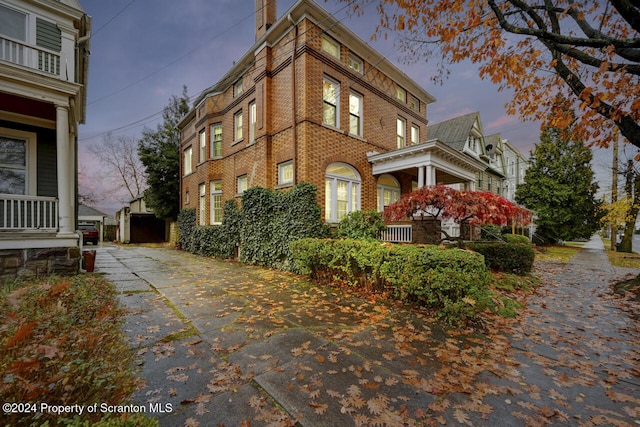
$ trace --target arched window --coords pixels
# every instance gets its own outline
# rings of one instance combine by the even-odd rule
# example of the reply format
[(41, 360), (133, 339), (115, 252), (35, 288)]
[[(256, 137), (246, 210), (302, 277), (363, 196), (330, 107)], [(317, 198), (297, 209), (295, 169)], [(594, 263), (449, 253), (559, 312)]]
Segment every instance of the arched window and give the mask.
[(377, 206), (379, 212), (383, 212), (385, 206), (388, 206), (396, 201), (400, 199), (400, 185), (396, 178), (388, 174), (383, 174), (378, 178), (377, 189)]
[(349, 213), (360, 209), (360, 194), (361, 178), (358, 172), (352, 166), (342, 163), (331, 163), (326, 170), (325, 193), (325, 220), (328, 222), (338, 222)]

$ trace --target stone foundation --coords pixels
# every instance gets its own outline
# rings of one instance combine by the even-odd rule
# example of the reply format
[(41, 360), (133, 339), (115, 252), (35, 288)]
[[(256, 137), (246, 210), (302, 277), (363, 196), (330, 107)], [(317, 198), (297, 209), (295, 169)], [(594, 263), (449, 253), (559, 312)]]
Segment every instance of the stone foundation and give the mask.
[(79, 247), (62, 247), (58, 248), (29, 249), (7, 250), (0, 250), (0, 280), (5, 279), (11, 279), (21, 277), (40, 277), (53, 274), (60, 275), (73, 275), (79, 272), (80, 259), (81, 259)]

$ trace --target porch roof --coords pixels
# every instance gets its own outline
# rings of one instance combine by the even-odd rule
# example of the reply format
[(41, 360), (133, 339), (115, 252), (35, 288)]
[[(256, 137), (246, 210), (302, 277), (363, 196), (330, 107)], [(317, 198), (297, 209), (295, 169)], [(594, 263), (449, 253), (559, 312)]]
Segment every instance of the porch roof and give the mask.
[(476, 172), (484, 171), (487, 165), (453, 148), (439, 140), (433, 139), (428, 141), (399, 149), (383, 153), (372, 152), (367, 154), (367, 159), (372, 165), (372, 174), (377, 175), (427, 166), (432, 166), (437, 170), (446, 174), (468, 181), (474, 181)]

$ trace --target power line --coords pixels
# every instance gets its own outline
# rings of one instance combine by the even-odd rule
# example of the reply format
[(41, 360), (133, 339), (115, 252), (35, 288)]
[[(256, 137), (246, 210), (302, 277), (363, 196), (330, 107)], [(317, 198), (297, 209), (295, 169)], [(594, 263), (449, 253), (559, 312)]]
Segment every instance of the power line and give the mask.
[(107, 26), (119, 16), (135, 2), (137, 0), (131, 0), (127, 5), (118, 12), (111, 18), (99, 28), (90, 35), (90, 38), (92, 38)]

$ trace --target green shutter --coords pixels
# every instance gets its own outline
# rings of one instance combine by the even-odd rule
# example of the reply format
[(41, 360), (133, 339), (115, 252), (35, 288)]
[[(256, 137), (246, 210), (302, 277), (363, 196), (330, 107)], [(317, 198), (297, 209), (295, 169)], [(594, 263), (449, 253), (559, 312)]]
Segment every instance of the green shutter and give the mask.
[(56, 24), (37, 18), (36, 19), (36, 45), (52, 51), (59, 52), (61, 51), (61, 31)]

